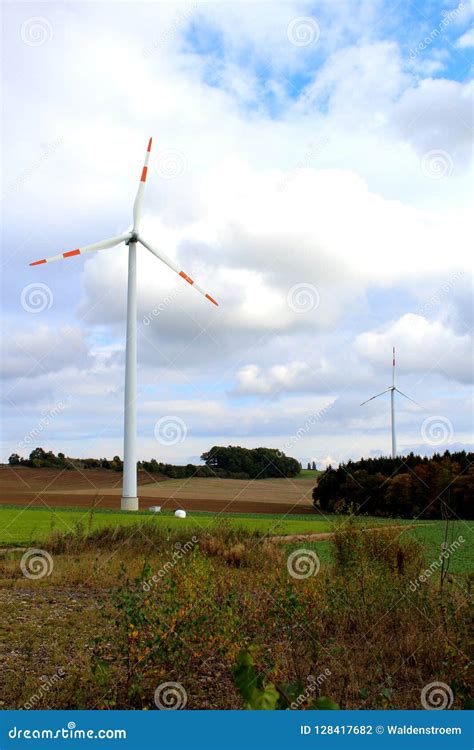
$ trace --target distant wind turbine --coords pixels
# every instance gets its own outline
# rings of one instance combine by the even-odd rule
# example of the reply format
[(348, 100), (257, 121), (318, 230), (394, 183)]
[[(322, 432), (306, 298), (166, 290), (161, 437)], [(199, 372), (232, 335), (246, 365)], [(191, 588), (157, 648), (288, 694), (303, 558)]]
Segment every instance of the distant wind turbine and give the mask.
[(124, 453), (123, 484), (121, 510), (138, 510), (137, 479), (137, 447), (136, 443), (137, 433), (136, 405), (137, 363), (137, 305), (136, 282), (136, 243), (140, 243), (215, 305), (219, 304), (197, 284), (169, 258), (163, 252), (156, 249), (138, 233), (141, 216), (144, 191), (152, 142), (150, 137), (138, 189), (133, 208), (133, 226), (132, 230), (118, 236), (34, 262), (29, 265), (34, 266), (95, 251), (113, 247), (123, 242), (128, 245), (128, 281), (127, 304), (126, 345), (124, 423)]
[(382, 392), (373, 396), (362, 403), (361, 406), (371, 401), (388, 392), (390, 392), (391, 402), (391, 426), (392, 448), (392, 457), (395, 458), (397, 454), (396, 437), (395, 411), (394, 404), (394, 395), (396, 391), (398, 393), (419, 406), (419, 404), (404, 393), (395, 386), (395, 347), (393, 347), (392, 374), (392, 385)]

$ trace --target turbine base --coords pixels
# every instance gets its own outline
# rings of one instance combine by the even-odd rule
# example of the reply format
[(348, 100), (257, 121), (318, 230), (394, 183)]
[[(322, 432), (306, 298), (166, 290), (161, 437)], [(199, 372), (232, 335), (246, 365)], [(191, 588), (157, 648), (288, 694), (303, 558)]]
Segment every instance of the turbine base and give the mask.
[(138, 497), (121, 497), (121, 511), (137, 511), (139, 508), (139, 504)]

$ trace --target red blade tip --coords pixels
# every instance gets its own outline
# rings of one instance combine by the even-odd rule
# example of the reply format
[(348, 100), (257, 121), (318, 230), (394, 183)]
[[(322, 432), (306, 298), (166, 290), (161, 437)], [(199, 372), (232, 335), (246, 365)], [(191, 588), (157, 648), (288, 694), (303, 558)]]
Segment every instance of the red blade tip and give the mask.
[(206, 294), (205, 297), (215, 305), (218, 306), (218, 304), (210, 295)]
[(151, 150), (152, 142), (152, 138), (150, 137), (147, 150), (149, 153)]
[(34, 261), (36, 262), (32, 262), (28, 265), (32, 266), (35, 266), (41, 264), (46, 263), (46, 259), (41, 259), (43, 260)]

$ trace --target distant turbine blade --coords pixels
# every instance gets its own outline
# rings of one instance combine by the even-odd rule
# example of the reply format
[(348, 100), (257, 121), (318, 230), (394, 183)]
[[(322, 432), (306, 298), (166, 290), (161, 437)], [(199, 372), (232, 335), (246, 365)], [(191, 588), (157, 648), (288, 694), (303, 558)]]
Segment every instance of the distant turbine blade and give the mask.
[(163, 252), (159, 251), (154, 248), (140, 236), (138, 236), (138, 241), (152, 253), (191, 285), (207, 299), (218, 307), (218, 303), (208, 294), (192, 279), (183, 271), (167, 256)]
[(378, 397), (390, 391), (391, 389), (390, 387), (382, 392), (378, 394), (377, 394), (363, 402), (359, 405), (361, 406)]
[(152, 139), (150, 137), (146, 153), (144, 165), (142, 171), (138, 189), (133, 208), (133, 213), (134, 231), (138, 232), (139, 223), (141, 218), (143, 198), (147, 175), (149, 158), (152, 144)]
[(423, 408), (421, 405), (410, 397), (408, 396), (396, 387), (395, 390), (403, 396), (421, 408)]
[(99, 250), (113, 247), (128, 239), (132, 236), (130, 232), (125, 233), (125, 234), (102, 241), (53, 256), (49, 258), (38, 260), (29, 264), (30, 266), (34, 266), (59, 260)]

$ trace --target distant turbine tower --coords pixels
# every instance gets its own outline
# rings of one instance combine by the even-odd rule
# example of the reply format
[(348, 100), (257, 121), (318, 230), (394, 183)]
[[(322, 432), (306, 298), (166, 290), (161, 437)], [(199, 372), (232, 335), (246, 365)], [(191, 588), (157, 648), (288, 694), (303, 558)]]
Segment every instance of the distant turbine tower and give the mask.
[(392, 457), (395, 458), (397, 454), (396, 437), (395, 412), (394, 405), (394, 395), (396, 391), (403, 396), (417, 405), (419, 404), (397, 388), (395, 385), (395, 347), (393, 347), (392, 374), (392, 386), (380, 393), (368, 399), (361, 404), (361, 406), (378, 397), (390, 391), (391, 403), (391, 426), (392, 448)]
[(136, 242), (140, 243), (215, 305), (218, 303), (197, 284), (169, 258), (162, 252), (151, 246), (138, 232), (141, 216), (144, 191), (152, 142), (150, 137), (138, 189), (133, 208), (133, 229), (121, 235), (48, 258), (36, 261), (30, 264), (34, 266), (82, 254), (113, 247), (123, 242), (128, 245), (128, 281), (127, 304), (126, 345), (124, 423), (124, 453), (123, 484), (121, 510), (138, 510), (137, 479), (137, 448), (136, 444), (137, 432), (136, 409), (137, 359), (137, 306), (136, 283)]

